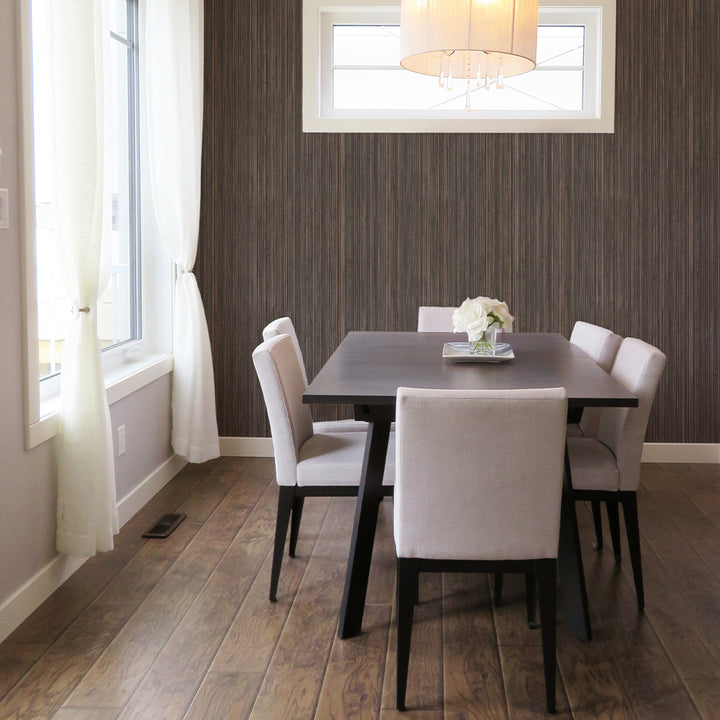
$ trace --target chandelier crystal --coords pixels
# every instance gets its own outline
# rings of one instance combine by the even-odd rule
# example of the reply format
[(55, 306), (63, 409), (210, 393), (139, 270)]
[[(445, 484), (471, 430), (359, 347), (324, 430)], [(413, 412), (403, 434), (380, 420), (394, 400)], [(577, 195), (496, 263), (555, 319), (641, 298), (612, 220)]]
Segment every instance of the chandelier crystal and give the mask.
[(466, 110), (470, 109), (471, 83), (489, 90), (493, 81), (497, 89), (503, 88), (505, 78), (522, 74), (534, 69), (536, 62), (538, 16), (539, 0), (402, 0), (400, 36), (401, 66), (410, 71), (438, 77), (440, 85), (452, 89), (453, 78), (466, 80)]

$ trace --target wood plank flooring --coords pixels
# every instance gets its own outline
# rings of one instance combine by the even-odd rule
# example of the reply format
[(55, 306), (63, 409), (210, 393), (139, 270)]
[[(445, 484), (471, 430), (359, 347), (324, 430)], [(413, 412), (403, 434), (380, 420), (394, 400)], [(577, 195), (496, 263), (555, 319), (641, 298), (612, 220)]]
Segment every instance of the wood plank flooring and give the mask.
[[(340, 641), (335, 634), (354, 511), (354, 498), (313, 498), (306, 500), (296, 559), (284, 558), (277, 603), (267, 601), (277, 491), (271, 459), (224, 458), (203, 465), (187, 467), (122, 529), (114, 551), (89, 560), (0, 646), (0, 718), (71, 720), (212, 720), (223, 718), (261, 720), (397, 719), (416, 720), (522, 720), (545, 717), (540, 630), (529, 630), (525, 621), (523, 578), (506, 576), (503, 606), (493, 608), (487, 575), (423, 575), (413, 631), (406, 713), (395, 712), (394, 554), (391, 499), (382, 502), (362, 636)], [(626, 543), (623, 563), (616, 567), (610, 550), (592, 550), (592, 519), (586, 504), (577, 505), (594, 634), (593, 642), (583, 643), (567, 636), (560, 610), (558, 621), (557, 718), (652, 720), (720, 719), (720, 465), (653, 464), (643, 466), (639, 501), (646, 597), (646, 613), (638, 615)], [(144, 540), (140, 535), (162, 512), (186, 512), (186, 519), (167, 540)]]

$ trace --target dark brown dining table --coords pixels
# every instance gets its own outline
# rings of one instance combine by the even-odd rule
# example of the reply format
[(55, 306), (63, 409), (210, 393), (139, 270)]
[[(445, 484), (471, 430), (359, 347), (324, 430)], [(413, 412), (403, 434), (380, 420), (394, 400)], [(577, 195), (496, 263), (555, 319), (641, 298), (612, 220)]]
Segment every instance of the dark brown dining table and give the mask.
[[(353, 405), (355, 419), (369, 422), (338, 629), (338, 637), (347, 638), (360, 634), (380, 501), (382, 497), (382, 482), (391, 424), (394, 420), (397, 388), (402, 386), (443, 389), (510, 389), (566, 387), (569, 414), (590, 406), (637, 406), (639, 400), (621, 384), (604, 371), (587, 355), (561, 335), (545, 333), (501, 333), (498, 340), (510, 344), (515, 358), (497, 363), (452, 361), (442, 357), (444, 343), (463, 341), (464, 336), (451, 333), (391, 332), (349, 332), (303, 394), (303, 403)], [(591, 633), (574, 502), (567, 493), (563, 493), (558, 561), (562, 599), (567, 632), (588, 641)]]

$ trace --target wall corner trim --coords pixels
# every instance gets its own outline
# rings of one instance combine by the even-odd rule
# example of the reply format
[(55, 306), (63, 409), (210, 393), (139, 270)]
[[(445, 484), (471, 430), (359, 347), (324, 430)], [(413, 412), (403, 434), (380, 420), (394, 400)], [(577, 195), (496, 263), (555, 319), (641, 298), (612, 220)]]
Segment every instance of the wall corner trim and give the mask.
[[(85, 563), (88, 558), (76, 558), (63, 555), (57, 555), (0, 605), (0, 643), (9, 635), (79, 568)], [(129, 493), (117, 503), (119, 523), (123, 525), (187, 464), (187, 459), (173, 455), (142, 481)]]

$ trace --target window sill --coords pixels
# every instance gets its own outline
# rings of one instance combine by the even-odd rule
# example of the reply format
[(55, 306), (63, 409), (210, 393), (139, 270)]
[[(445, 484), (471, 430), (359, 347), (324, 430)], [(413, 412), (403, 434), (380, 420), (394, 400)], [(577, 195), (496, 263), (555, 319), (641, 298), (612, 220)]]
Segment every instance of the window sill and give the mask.
[[(108, 402), (110, 406), (158, 379), (172, 372), (173, 366), (173, 356), (157, 354), (122, 367), (113, 373), (106, 376), (106, 389)], [(51, 439), (57, 434), (58, 424), (58, 412), (59, 396), (44, 403), (41, 412), (42, 416), (38, 422), (25, 426), (25, 448), (29, 450)]]
[(476, 111), (474, 117), (465, 116), (461, 118), (449, 117), (441, 118), (411, 117), (409, 113), (403, 118), (379, 117), (342, 117), (340, 113), (335, 116), (303, 115), (303, 133), (310, 133), (563, 133), (614, 133), (614, 115), (609, 111), (601, 118), (593, 117), (557, 118), (510, 118), (494, 119), (482, 117), (480, 111)]

